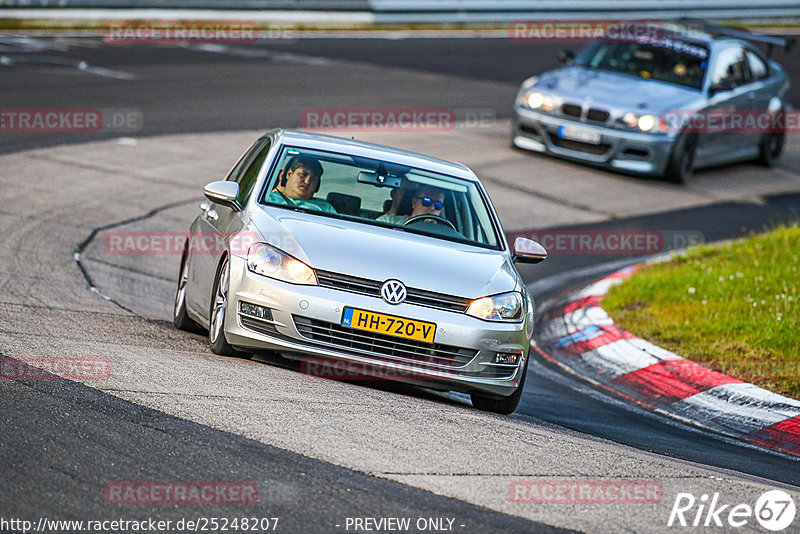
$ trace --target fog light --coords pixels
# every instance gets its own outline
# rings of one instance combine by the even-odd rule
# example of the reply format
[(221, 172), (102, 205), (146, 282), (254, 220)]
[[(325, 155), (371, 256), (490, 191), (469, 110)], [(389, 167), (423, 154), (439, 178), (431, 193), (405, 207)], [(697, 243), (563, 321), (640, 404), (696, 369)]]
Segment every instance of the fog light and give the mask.
[(240, 311), (242, 314), (260, 319), (272, 321), (273, 320), (271, 310), (267, 308), (257, 305), (245, 302), (240, 302)]
[(505, 364), (514, 365), (518, 364), (520, 359), (522, 355), (522, 351), (520, 350), (510, 353), (497, 353), (494, 360), (494, 363), (501, 364)]

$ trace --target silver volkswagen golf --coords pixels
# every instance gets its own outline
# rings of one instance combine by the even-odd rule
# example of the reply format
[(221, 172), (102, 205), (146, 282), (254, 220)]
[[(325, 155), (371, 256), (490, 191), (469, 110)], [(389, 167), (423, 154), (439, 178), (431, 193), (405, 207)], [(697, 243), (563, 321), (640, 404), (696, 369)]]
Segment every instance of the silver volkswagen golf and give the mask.
[(392, 148), (307, 132), (272, 130), (258, 139), (232, 168), (226, 180), (207, 184), (200, 215), (194, 220), (182, 259), (174, 308), (174, 325), (181, 330), (208, 329), (211, 351), (224, 355), (239, 350), (267, 349), (306, 363), (306, 369), (322, 369), (321, 365), (342, 365), (366, 376), (405, 381), (432, 388), (469, 393), (475, 408), (509, 414), (517, 407), (525, 380), (534, 319), (534, 302), (513, 263), (537, 263), (547, 256), (540, 244), (520, 237), (510, 248), (488, 196), (473, 172), (465, 166)]

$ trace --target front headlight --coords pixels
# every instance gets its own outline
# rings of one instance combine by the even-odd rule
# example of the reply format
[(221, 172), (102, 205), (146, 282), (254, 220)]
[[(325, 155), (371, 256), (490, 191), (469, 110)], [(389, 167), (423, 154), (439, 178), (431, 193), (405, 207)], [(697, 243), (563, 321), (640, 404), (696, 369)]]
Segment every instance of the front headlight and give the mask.
[(527, 93), (526, 98), (526, 102), (528, 106), (533, 109), (537, 109), (541, 107), (544, 101), (544, 94), (537, 92), (530, 92), (532, 93)]
[(265, 243), (255, 243), (248, 248), (247, 265), (249, 270), (255, 273), (287, 282), (297, 284), (316, 285), (317, 281), (314, 271), (308, 265), (277, 249)]
[(631, 128), (637, 128), (644, 132), (652, 131), (658, 129), (658, 131), (664, 131), (660, 121), (655, 116), (648, 114), (638, 116), (632, 112), (628, 112), (623, 116), (622, 121)]
[(540, 109), (544, 111), (551, 111), (555, 106), (555, 102), (553, 97), (536, 91), (529, 91), (523, 94), (522, 104), (532, 109)]
[(656, 120), (654, 116), (650, 115), (643, 115), (638, 118), (637, 124), (640, 130), (645, 131), (651, 131), (656, 125)]
[(466, 313), (474, 317), (485, 320), (494, 321), (511, 321), (520, 320), (522, 313), (522, 297), (520, 293), (516, 292), (511, 292), (498, 295), (485, 297), (474, 300), (470, 305)]

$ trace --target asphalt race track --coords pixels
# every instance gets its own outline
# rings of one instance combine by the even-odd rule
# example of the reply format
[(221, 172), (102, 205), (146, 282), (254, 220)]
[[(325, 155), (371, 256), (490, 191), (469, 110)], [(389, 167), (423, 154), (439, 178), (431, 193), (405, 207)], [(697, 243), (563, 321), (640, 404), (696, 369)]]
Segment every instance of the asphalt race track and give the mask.
[[(137, 46), (105, 45), (100, 38), (22, 39), (0, 35), (0, 55), (11, 60), (0, 81), (3, 108), (47, 107), (137, 109), (145, 116), (139, 135), (258, 129), (268, 126), (300, 127), (303, 109), (352, 107), (367, 108), (405, 107), (489, 111), (498, 119), (511, 118), (513, 99), (520, 82), (531, 75), (558, 66), (557, 52), (570, 47), (561, 44), (513, 42), (506, 38), (456, 39), (301, 39), (237, 45), (193, 44), (178, 46), (141, 45)], [(114, 131), (59, 134), (16, 133), (13, 139), (1, 143), (0, 152), (115, 137)], [(791, 54), (777, 49), (772, 56), (786, 68), (790, 79), (800, 79), (800, 66)], [(800, 83), (790, 88), (790, 101), (800, 103)], [(331, 78), (329, 69), (336, 69), (341, 75)]]
[[(169, 325), (178, 255), (129, 256), (109, 254), (102, 237), (108, 231), (184, 230), (196, 214), (203, 184), (221, 177), (261, 129), (302, 126), (303, 110), (325, 108), (447, 108), (469, 122), (448, 132), (361, 132), (357, 136), (464, 162), (480, 174), (509, 232), (551, 228), (581, 230), (654, 230), (715, 241), (800, 218), (800, 140), (792, 136), (780, 167), (768, 171), (749, 163), (703, 171), (686, 187), (612, 174), (513, 150), (508, 145), (508, 117), (519, 80), (555, 64), (559, 46), (513, 43), (506, 39), (302, 39), (233, 46), (111, 46), (94, 37), (24, 39), (5, 34), (0, 40), (0, 100), (3, 108), (71, 108), (133, 110), (142, 121), (133, 128), (83, 133), (0, 132), (0, 354), (3, 358), (88, 356), (110, 359), (113, 371), (108, 379), (81, 383), (53, 380), (1, 381), (0, 518), (55, 519), (279, 517), (278, 532), (347, 532), (348, 517), (451, 518), (456, 532), (545, 532), (562, 528), (591, 532), (663, 532), (677, 493), (719, 494), (725, 504), (753, 503), (765, 490), (780, 488), (800, 496), (800, 460), (698, 431), (614, 399), (535, 358), (520, 408), (510, 417), (499, 417), (472, 410), (466, 397), (392, 384), (311, 380), (286, 362), (262, 354), (253, 359), (213, 357), (201, 337), (176, 331)], [(258, 484), (258, 503), (246, 506), (170, 506), (109, 504), (102, 491), (114, 481), (246, 481)], [(664, 491), (658, 503), (525, 505), (510, 498), (509, 486), (518, 480), (656, 481)], [(639, 257), (601, 254), (553, 254), (543, 265), (522, 269), (543, 309), (551, 297)], [(774, 55), (797, 81), (790, 96), (800, 106), (800, 63), (780, 50)]]

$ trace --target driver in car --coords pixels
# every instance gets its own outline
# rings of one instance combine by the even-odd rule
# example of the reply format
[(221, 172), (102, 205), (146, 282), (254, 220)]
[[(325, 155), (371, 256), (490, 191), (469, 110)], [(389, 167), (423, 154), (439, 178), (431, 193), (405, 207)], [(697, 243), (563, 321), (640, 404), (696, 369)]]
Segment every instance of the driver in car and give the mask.
[[(437, 217), (441, 217), (441, 210), (443, 206), (444, 198), (444, 192), (432, 186), (424, 185), (415, 190), (411, 203), (413, 212), (409, 215), (399, 215), (391, 209), (386, 213), (380, 216), (377, 220), (394, 224), (401, 225), (412, 218), (424, 215), (429, 215)], [(393, 203), (392, 208), (397, 209), (394, 205), (398, 203)]]
[(307, 155), (298, 155), (291, 158), (282, 172), (276, 186), (269, 194), (268, 201), (272, 203), (321, 211), (329, 213), (336, 213), (334, 207), (326, 200), (314, 198), (314, 194), (319, 191), (323, 169), (320, 163), (317, 159)]

